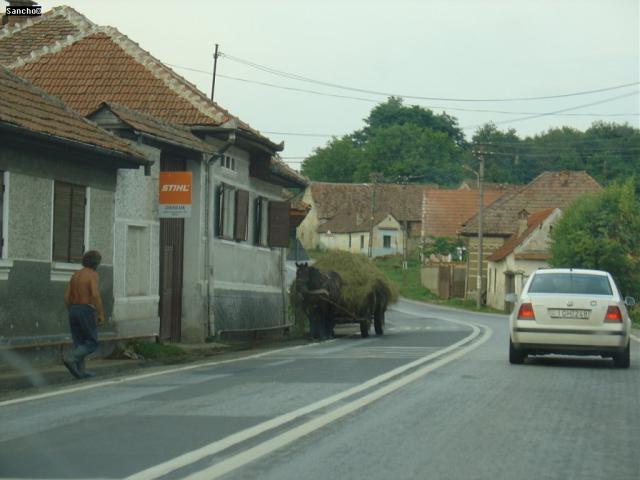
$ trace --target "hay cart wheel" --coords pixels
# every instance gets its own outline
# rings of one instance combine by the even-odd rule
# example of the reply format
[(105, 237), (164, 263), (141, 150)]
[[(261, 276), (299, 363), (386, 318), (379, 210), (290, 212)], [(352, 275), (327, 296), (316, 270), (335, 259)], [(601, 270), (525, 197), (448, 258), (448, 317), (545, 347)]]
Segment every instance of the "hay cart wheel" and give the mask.
[(362, 320), (360, 323), (360, 330), (362, 338), (367, 338), (369, 335), (369, 331), (371, 326), (371, 322), (368, 318), (367, 320)]

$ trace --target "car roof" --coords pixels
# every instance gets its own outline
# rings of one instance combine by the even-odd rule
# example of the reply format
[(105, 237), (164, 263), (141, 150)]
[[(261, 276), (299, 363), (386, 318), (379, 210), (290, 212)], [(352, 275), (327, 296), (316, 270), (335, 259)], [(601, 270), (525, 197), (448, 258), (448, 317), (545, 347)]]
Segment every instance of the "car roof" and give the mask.
[(535, 272), (535, 274), (573, 273), (580, 274), (587, 274), (605, 276), (609, 276), (608, 272), (600, 270), (586, 269), (559, 268), (549, 268), (547, 269), (540, 269)]

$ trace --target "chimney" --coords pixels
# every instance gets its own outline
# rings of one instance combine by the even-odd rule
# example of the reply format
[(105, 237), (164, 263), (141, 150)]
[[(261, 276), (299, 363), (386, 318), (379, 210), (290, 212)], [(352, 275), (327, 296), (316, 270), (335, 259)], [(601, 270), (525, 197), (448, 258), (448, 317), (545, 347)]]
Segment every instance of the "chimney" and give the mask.
[(518, 217), (518, 225), (517, 236), (519, 237), (527, 230), (528, 226), (528, 218), (529, 214), (526, 209), (524, 209), (519, 212)]
[[(0, 27), (5, 25), (9, 26), (18, 24), (27, 20), (32, 16), (14, 15), (9, 16), (7, 15), (3, 15), (0, 20), (1, 22)], [(4, 0), (8, 3), (7, 7), (16, 8), (25, 8), (38, 6), (37, 2), (33, 0)]]

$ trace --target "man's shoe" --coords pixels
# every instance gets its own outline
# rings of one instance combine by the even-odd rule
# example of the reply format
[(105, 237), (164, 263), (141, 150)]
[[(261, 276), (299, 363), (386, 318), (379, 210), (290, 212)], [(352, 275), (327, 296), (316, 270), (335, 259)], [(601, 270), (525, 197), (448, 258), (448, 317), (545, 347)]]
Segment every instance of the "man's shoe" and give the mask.
[(78, 370), (75, 364), (75, 363), (67, 361), (68, 360), (63, 360), (63, 364), (74, 377), (78, 379), (83, 378), (81, 374)]

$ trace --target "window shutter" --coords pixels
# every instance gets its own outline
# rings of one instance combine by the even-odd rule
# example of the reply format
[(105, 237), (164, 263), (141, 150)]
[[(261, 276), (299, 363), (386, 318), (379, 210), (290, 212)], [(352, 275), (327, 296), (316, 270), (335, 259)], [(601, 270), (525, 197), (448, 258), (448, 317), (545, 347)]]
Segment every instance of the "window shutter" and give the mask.
[(85, 248), (84, 243), (86, 199), (86, 187), (76, 186), (72, 186), (71, 191), (71, 219), (69, 257), (69, 261), (73, 263), (81, 263)]
[(218, 238), (223, 236), (224, 206), (224, 185), (222, 184), (217, 187), (216, 195), (217, 199), (217, 203), (215, 213), (215, 234)]
[(53, 233), (53, 261), (69, 262), (69, 244), (70, 238), (69, 233), (71, 225), (71, 207), (72, 185), (59, 182), (55, 182), (54, 191), (54, 210)]
[(277, 202), (273, 201), (269, 203), (269, 245), (273, 247), (288, 247), (289, 241), (289, 202)]
[(260, 245), (260, 239), (262, 219), (262, 197), (256, 197), (254, 204), (254, 242), (256, 245)]
[(5, 221), (3, 217), (4, 207), (4, 202), (6, 201), (4, 197), (5, 188), (4, 183), (4, 171), (0, 171), (0, 258), (4, 257), (3, 256), (4, 244), (3, 226)]
[(235, 226), (234, 231), (234, 240), (243, 241), (247, 240), (247, 226), (249, 210), (249, 192), (244, 190), (237, 190), (236, 193)]

